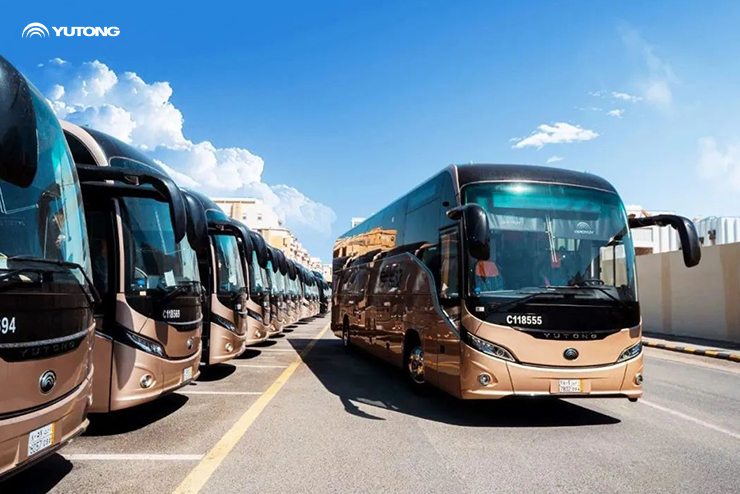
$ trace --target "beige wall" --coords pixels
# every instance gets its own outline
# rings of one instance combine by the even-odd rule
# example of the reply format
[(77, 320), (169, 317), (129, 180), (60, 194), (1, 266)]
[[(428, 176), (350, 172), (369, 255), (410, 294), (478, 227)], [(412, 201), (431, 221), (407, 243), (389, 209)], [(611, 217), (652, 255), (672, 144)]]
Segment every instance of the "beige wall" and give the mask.
[(648, 332), (712, 339), (740, 344), (740, 243), (702, 247), (702, 259), (700, 264), (693, 268), (686, 268), (683, 263), (682, 252), (675, 252), (637, 256), (638, 287), (644, 330)]

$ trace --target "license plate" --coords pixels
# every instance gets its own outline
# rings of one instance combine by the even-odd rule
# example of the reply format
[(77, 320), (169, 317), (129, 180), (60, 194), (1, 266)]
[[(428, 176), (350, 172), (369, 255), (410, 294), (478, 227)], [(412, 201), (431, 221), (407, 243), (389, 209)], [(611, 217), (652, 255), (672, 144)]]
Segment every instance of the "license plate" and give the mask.
[(192, 367), (188, 367), (183, 370), (183, 382), (188, 381), (192, 379)]
[(560, 379), (558, 385), (559, 383), (559, 393), (580, 393), (583, 391), (582, 380), (578, 379)]
[(54, 444), (55, 428), (55, 424), (54, 422), (29, 433), (28, 444), (28, 458)]

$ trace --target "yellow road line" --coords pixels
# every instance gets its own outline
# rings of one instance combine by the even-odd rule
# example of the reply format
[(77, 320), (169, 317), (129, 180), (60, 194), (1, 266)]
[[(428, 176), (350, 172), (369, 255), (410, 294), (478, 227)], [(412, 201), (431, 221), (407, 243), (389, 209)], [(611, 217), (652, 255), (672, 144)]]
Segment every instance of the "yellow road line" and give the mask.
[(268, 389), (238, 420), (231, 428), (206, 455), (175, 490), (172, 494), (196, 494), (201, 490), (219, 466), (240, 440), (264, 409), (285, 384), (300, 365), (311, 350), (314, 345), (326, 332), (331, 324), (327, 324), (311, 341)]

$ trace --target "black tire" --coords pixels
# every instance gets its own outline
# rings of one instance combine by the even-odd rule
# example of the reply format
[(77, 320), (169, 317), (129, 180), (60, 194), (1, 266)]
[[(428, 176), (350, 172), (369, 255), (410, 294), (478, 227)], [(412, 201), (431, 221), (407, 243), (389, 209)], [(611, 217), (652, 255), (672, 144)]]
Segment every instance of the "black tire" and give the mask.
[(351, 346), (349, 326), (348, 322), (345, 318), (343, 325), (342, 332), (342, 339), (343, 345), (345, 352), (351, 352)]
[(422, 344), (416, 333), (412, 333), (407, 336), (404, 347), (404, 360), (403, 371), (407, 382), (414, 393), (419, 394), (426, 394), (428, 387), (424, 378), (424, 353)]

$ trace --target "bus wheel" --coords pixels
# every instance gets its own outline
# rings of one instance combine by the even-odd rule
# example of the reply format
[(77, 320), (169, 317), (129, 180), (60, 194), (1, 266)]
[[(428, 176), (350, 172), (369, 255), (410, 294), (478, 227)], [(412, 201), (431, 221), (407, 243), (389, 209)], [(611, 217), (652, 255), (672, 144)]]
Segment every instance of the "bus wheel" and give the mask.
[(347, 320), (345, 319), (343, 326), (342, 333), (342, 340), (345, 351), (349, 351), (350, 349), (350, 340), (349, 325)]
[(424, 374), (424, 352), (420, 342), (416, 337), (407, 341), (408, 347), (409, 349), (405, 361), (405, 370), (408, 380), (411, 385), (414, 392), (423, 393), (426, 389)]

